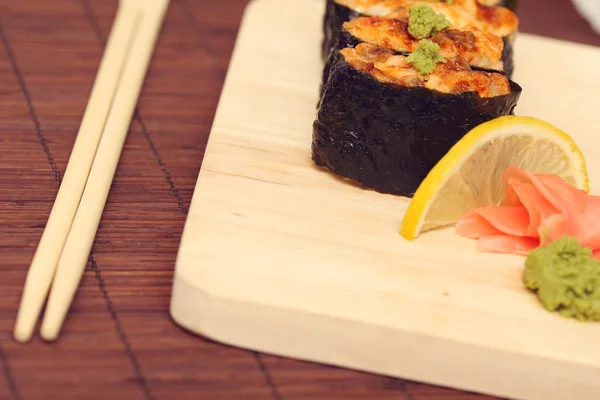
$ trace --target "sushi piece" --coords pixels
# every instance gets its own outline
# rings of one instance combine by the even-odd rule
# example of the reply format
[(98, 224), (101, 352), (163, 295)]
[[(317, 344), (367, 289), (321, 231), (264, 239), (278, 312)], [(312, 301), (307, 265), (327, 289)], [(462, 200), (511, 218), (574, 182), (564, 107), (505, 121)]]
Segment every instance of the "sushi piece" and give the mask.
[[(359, 17), (343, 24), (336, 46), (328, 58), (324, 68), (321, 89), (325, 86), (331, 65), (336, 56), (336, 52), (344, 48), (352, 48), (361, 43), (369, 43), (388, 48), (399, 54), (409, 55), (418, 47), (419, 40), (412, 36), (409, 30), (409, 23), (407, 19), (402, 20), (384, 17)], [(487, 70), (503, 71), (504, 68), (502, 58), (504, 44), (501, 38), (474, 28), (468, 31), (462, 31), (455, 29), (445, 29), (436, 33), (431, 37), (431, 41), (439, 46), (442, 57), (449, 59), (460, 57), (472, 67)]]
[[(502, 39), (496, 35), (484, 32), (473, 27), (471, 30), (445, 29), (433, 34), (430, 40), (439, 45), (441, 54), (444, 58), (454, 58), (460, 56), (472, 66), (483, 69), (501, 71), (503, 70), (503, 63), (502, 59), (503, 45)], [(399, 19), (383, 17), (360, 17), (351, 21), (345, 22), (338, 42), (337, 51), (347, 47), (354, 47), (358, 44), (364, 42), (371, 43), (381, 47), (387, 47), (398, 53), (409, 54), (415, 50), (420, 40), (412, 35), (409, 30), (409, 19)]]
[(501, 37), (504, 43), (503, 56), (504, 66), (508, 77), (512, 77), (513, 65), (513, 53), (512, 48), (519, 22), (515, 14), (506, 8), (481, 6), (476, 0), (455, 0), (451, 3), (422, 0), (327, 0), (323, 28), (322, 58), (326, 64), (330, 54), (337, 49), (341, 48), (337, 43), (342, 32), (344, 22), (352, 20), (362, 16), (383, 16), (403, 20), (408, 20), (410, 7), (417, 5), (427, 5), (435, 11), (447, 17), (451, 24), (450, 28), (463, 31), (476, 30)]
[(438, 54), (434, 54), (435, 43), (425, 41), (409, 56), (396, 54), (393, 50), (368, 43), (362, 43), (353, 48), (346, 48), (340, 51), (333, 62), (313, 126), (312, 157), (317, 166), (323, 167), (340, 176), (359, 183), (364, 187), (384, 193), (411, 197), (431, 169), (465, 133), (481, 123), (503, 115), (513, 114), (522, 89), (501, 73), (474, 70), (460, 58), (446, 60)]
[(450, 22), (452, 27), (456, 29), (467, 30), (471, 28), (475, 28), (502, 37), (508, 36), (515, 32), (518, 28), (519, 21), (515, 13), (503, 7), (490, 7), (481, 5), (477, 0), (455, 0), (451, 3), (431, 1), (427, 0), (397, 0), (396, 6), (390, 14), (384, 16), (399, 18), (408, 18), (410, 8), (417, 5), (426, 5), (430, 7), (437, 13), (443, 14)]
[(450, 22), (451, 28), (466, 31), (476, 29), (499, 36), (503, 42), (503, 51), (502, 58), (506, 75), (510, 80), (514, 72), (513, 50), (519, 25), (519, 21), (516, 15), (508, 9), (503, 7), (493, 7), (483, 6), (475, 0), (454, 0), (453, 4), (441, 2), (433, 2), (426, 0), (398, 0), (403, 3), (392, 12), (386, 16), (401, 19), (409, 18), (410, 8), (416, 5), (424, 4), (430, 7), (437, 13), (444, 15)]

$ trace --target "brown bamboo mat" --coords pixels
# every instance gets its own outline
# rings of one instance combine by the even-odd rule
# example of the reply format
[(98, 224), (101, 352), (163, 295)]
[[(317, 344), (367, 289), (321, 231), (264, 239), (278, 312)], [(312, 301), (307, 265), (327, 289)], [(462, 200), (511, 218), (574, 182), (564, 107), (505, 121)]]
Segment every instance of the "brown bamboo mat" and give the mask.
[[(50, 345), (37, 340), (22, 346), (12, 340), (12, 328), (25, 275), (54, 199), (88, 98), (116, 8), (117, 0), (0, 0), (0, 400), (62, 399), (173, 400), (197, 399), (274, 400), (392, 399), (411, 400), (489, 399), (489, 397), (254, 353), (217, 344), (182, 331), (170, 319), (168, 312), (172, 273), (180, 237), (242, 13), (247, 0), (173, 0), (118, 169), (85, 276), (59, 341)], [(521, 0), (522, 30), (599, 45), (600, 40), (578, 16), (568, 0)]]

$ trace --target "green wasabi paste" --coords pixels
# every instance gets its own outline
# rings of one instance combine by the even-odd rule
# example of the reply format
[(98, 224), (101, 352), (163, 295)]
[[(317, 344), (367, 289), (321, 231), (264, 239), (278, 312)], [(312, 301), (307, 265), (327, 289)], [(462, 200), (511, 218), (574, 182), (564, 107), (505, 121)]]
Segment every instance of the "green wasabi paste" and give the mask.
[(438, 14), (428, 5), (421, 4), (409, 8), (408, 32), (416, 39), (422, 39), (433, 35), (440, 31), (447, 29), (451, 25), (449, 20), (442, 14)]
[(446, 62), (445, 58), (441, 56), (439, 52), (440, 48), (437, 44), (427, 40), (421, 40), (418, 44), (414, 52), (407, 57), (407, 61), (411, 63), (421, 74), (429, 74), (433, 72), (438, 62)]
[(558, 311), (560, 315), (582, 321), (600, 321), (600, 261), (591, 257), (592, 251), (588, 248), (582, 247), (579, 241), (575, 238), (566, 236), (548, 245), (531, 251), (527, 257), (523, 274), (523, 282), (528, 289), (537, 291), (537, 295), (544, 308), (549, 311)]

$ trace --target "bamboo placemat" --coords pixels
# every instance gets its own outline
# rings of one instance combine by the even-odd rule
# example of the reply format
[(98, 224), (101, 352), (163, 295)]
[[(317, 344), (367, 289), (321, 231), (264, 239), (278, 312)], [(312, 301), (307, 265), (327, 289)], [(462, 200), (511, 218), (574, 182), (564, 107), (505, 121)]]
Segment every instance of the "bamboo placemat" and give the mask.
[[(54, 199), (72, 147), (116, 9), (117, 0), (0, 0), (0, 294), (0, 400), (74, 399), (173, 400), (197, 399), (274, 400), (392, 399), (411, 400), (492, 399), (484, 396), (264, 355), (225, 346), (185, 333), (171, 321), (168, 312), (173, 268), (183, 226), (242, 13), (247, 0), (173, 0), (125, 147), (85, 275), (59, 341), (49, 345), (37, 339), (24, 346), (12, 340), (12, 330), (25, 275)], [(521, 0), (522, 31), (600, 45), (600, 40), (580, 18), (568, 0)]]

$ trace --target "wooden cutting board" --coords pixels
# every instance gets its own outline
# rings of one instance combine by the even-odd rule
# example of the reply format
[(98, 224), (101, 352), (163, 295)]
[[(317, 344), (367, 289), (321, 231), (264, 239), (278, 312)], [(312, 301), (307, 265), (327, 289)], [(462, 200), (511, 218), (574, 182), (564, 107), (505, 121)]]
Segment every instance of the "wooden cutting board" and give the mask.
[[(477, 253), (476, 242), (458, 237), (451, 228), (425, 234), (413, 242), (404, 241), (397, 233), (409, 199), (360, 189), (314, 167), (310, 153), (311, 137), (322, 65), (319, 55), (324, 2), (315, 0), (285, 0), (257, 0), (248, 7), (232, 59), (181, 242), (172, 294), (171, 313), (176, 322), (189, 330), (227, 344), (285, 356), (512, 398), (550, 400), (587, 400), (600, 391), (600, 324), (581, 323), (544, 311), (535, 296), (525, 290), (521, 281), (523, 256)], [(516, 80), (525, 88), (516, 113), (545, 119), (571, 134), (586, 153), (593, 194), (600, 193), (599, 77), (600, 49), (521, 34), (516, 45)]]

